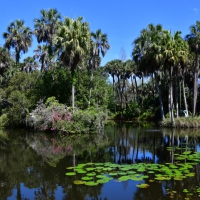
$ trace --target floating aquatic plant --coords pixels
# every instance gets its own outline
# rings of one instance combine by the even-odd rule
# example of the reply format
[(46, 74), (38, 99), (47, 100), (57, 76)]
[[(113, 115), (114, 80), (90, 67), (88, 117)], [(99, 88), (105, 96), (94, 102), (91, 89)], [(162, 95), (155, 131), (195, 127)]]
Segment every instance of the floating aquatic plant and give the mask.
[(135, 185), (139, 188), (148, 188), (149, 186), (150, 185), (144, 183), (139, 185), (137, 184)]

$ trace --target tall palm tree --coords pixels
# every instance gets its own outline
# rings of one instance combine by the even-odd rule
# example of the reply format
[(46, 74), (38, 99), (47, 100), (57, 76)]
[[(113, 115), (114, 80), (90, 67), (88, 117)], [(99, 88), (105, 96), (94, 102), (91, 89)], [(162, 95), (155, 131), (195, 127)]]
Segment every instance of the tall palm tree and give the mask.
[(191, 53), (192, 51), (195, 55), (195, 62), (193, 70), (194, 75), (193, 84), (193, 108), (192, 113), (193, 111), (193, 116), (195, 116), (196, 110), (197, 97), (198, 87), (198, 83), (199, 67), (199, 63), (200, 45), (200, 21), (196, 21), (196, 24), (191, 26), (190, 29), (190, 34), (186, 35), (186, 39), (188, 42), (190, 47)]
[(53, 43), (53, 38), (55, 35), (58, 29), (61, 24), (60, 19), (61, 21), (61, 15), (58, 11), (57, 9), (54, 9), (50, 8), (52, 9), (46, 10), (42, 9), (40, 12), (41, 16), (40, 18), (35, 18), (34, 21), (34, 33), (37, 39), (38, 43), (46, 43), (46, 47), (48, 47), (48, 52), (49, 56), (53, 58), (53, 50), (54, 52)]
[(72, 78), (72, 107), (74, 110), (74, 92), (76, 80), (76, 75), (75, 77), (76, 70), (80, 65), (84, 58), (89, 55), (88, 54), (90, 49), (90, 32), (89, 25), (88, 23), (83, 21), (83, 17), (78, 17), (78, 19), (65, 18), (63, 24), (59, 29), (56, 35), (55, 40), (55, 45), (57, 49), (58, 54), (61, 60), (66, 67), (70, 69)]
[(90, 80), (90, 88), (89, 97), (89, 101), (88, 105), (90, 106), (91, 96), (92, 91), (92, 87), (93, 75), (94, 69), (98, 68), (100, 64), (99, 59), (100, 61), (99, 57), (102, 56), (104, 57), (106, 53), (110, 48), (109, 42), (108, 41), (107, 34), (102, 33), (101, 29), (99, 29), (95, 32), (91, 32), (91, 58), (89, 60), (89, 68), (91, 73)]
[(28, 52), (28, 48), (31, 46), (32, 42), (32, 32), (30, 28), (29, 27), (25, 27), (24, 22), (23, 20), (17, 20), (12, 22), (11, 22), (7, 29), (7, 30), (8, 31), (3, 33), (3, 37), (5, 40), (5, 42), (4, 47), (8, 49), (9, 50), (12, 48), (14, 48), (15, 52), (15, 56), (16, 62), (18, 65), (20, 58), (20, 53), (26, 53)]
[(160, 106), (161, 117), (162, 121), (165, 118), (163, 105), (161, 88), (160, 88), (158, 79), (159, 77), (159, 73), (162, 69), (163, 60), (163, 56), (160, 51), (161, 49), (161, 41), (163, 29), (161, 25), (159, 24), (155, 26), (153, 24), (149, 24), (147, 28), (142, 30), (139, 37), (133, 42), (134, 47), (132, 53), (132, 57), (135, 62), (137, 65), (139, 70), (147, 74), (152, 74), (152, 78), (154, 74), (159, 100)]

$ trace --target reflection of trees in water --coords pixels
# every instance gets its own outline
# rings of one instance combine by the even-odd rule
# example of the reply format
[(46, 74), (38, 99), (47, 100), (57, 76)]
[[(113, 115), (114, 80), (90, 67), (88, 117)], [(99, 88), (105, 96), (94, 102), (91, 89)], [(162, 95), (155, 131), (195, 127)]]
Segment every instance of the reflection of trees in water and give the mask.
[[(144, 162), (155, 162), (156, 153), (156, 149), (160, 147), (160, 143), (159, 136), (157, 136), (153, 133), (149, 133), (139, 128), (133, 128), (132, 126), (119, 124), (119, 125), (114, 127), (113, 130), (113, 137), (109, 132), (109, 138), (112, 140), (111, 147), (113, 154), (114, 161), (120, 163), (125, 163)], [(151, 157), (148, 153), (148, 157), (146, 154), (148, 152), (152, 154), (152, 156)], [(142, 156), (139, 157), (139, 151)]]
[[(12, 195), (14, 189), (16, 189), (16, 199), (23, 199), (27, 198), (22, 192), (22, 187), (35, 188), (35, 199), (40, 199), (44, 200), (49, 199), (55, 199), (55, 192), (59, 185), (64, 188), (77, 187), (72, 182), (65, 174), (67, 165), (72, 165), (69, 162), (69, 156), (66, 157), (66, 154), (72, 152), (77, 145), (77, 155), (82, 155), (81, 150), (89, 150), (91, 159), (97, 160), (97, 157), (105, 154), (104, 144), (108, 145), (107, 139), (99, 136), (95, 142), (91, 142), (96, 136), (86, 138), (88, 139), (84, 143), (81, 136), (79, 142), (76, 140), (76, 145), (73, 146), (72, 141), (70, 144), (71, 150), (66, 151), (66, 149), (69, 145), (69, 140), (65, 140), (65, 138), (59, 137), (54, 137), (55, 140), (52, 140), (52, 135), (49, 137), (43, 133), (38, 134), (24, 133), (20, 132), (19, 135), (16, 131), (9, 134), (9, 140), (7, 141), (6, 146), (0, 149), (0, 199), (7, 199), (7, 197)], [(91, 191), (91, 195), (98, 196), (97, 194), (100, 194), (101, 188), (99, 190)], [(80, 193), (81, 197), (80, 199), (85, 199), (87, 194), (87, 189), (85, 193)], [(98, 144), (103, 149), (98, 152)], [(79, 160), (78, 156), (77, 160)]]
[[(66, 172), (66, 167), (72, 165), (72, 155), (75, 151), (76, 157), (76, 163), (99, 162), (111, 161), (109, 148), (104, 147), (109, 145), (107, 138), (102, 135), (77, 135), (69, 139), (59, 136), (47, 136), (42, 134), (20, 133), (10, 131), (8, 134), (9, 140), (2, 141), (0, 151), (0, 196), (2, 200), (12, 195), (12, 190), (15, 189), (17, 199), (23, 199), (27, 198), (22, 192), (22, 182), (26, 188), (38, 188), (35, 192), (35, 199), (55, 199), (55, 192), (60, 185), (66, 194), (62, 199), (86, 199), (89, 194), (90, 199), (100, 200), (102, 185), (96, 187), (78, 186), (73, 184), (73, 177), (68, 177), (64, 175)], [(142, 157), (147, 157), (147, 152), (152, 154), (152, 161), (155, 156), (162, 162), (173, 159), (173, 155), (170, 155), (170, 152), (165, 150), (165, 146), (173, 145), (186, 147), (189, 150), (192, 146), (192, 150), (196, 151), (199, 144), (199, 140), (200, 132), (188, 130), (184, 131), (175, 129), (172, 131), (168, 130), (160, 130), (160, 132), (146, 130), (129, 126), (123, 126), (110, 129), (109, 137), (112, 141), (111, 147), (114, 160), (118, 162), (119, 156), (121, 161), (131, 159), (132, 162), (135, 158), (140, 159), (138, 152), (141, 152)], [(135, 195), (135, 199), (169, 199), (169, 196), (163, 196), (163, 188), (170, 188), (173, 190), (181, 190), (185, 188), (191, 189), (200, 183), (200, 165), (193, 168), (197, 175), (196, 177), (187, 178), (180, 182), (176, 181), (164, 181), (161, 183), (154, 183), (147, 189), (138, 189)], [(60, 151), (54, 152), (55, 148)], [(121, 147), (121, 155), (119, 154)], [(184, 151), (180, 149), (180, 153)], [(48, 151), (44, 151), (46, 148)], [(79, 178), (78, 176), (74, 178)]]
[(132, 125), (118, 124), (112, 128), (108, 127), (108, 135), (110, 140), (112, 141), (110, 146), (110, 150), (112, 154), (114, 162), (122, 163), (147, 162), (153, 163), (157, 162), (161, 163), (168, 162), (174, 162), (173, 157), (173, 152), (166, 151), (166, 146), (171, 146), (175, 145), (181, 147), (186, 147), (186, 150), (191, 149), (194, 151), (196, 151), (197, 144), (199, 143), (199, 139), (200, 133), (196, 130), (190, 131), (192, 130), (170, 129), (160, 129), (156, 130), (139, 128), (135, 127), (134, 129)]

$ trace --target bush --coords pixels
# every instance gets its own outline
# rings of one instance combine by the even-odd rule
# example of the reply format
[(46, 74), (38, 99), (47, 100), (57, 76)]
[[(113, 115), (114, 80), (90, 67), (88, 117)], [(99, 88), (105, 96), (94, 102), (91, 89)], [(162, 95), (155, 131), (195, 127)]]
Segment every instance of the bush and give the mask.
[(99, 131), (104, 128), (104, 123), (106, 119), (106, 112), (105, 112), (99, 108), (97, 108), (91, 107), (85, 110), (83, 110), (75, 109), (74, 111), (69, 107), (66, 106), (62, 104), (59, 104), (55, 97), (49, 97), (45, 103), (41, 102), (38, 103), (36, 109), (33, 110), (30, 115), (27, 119), (27, 125), (41, 131), (60, 131), (68, 133), (84, 133), (92, 131)]
[(8, 123), (11, 126), (16, 126), (23, 125), (25, 121), (27, 114), (28, 116), (29, 111), (28, 109), (30, 104), (28, 100), (24, 94), (22, 92), (18, 91), (13, 91), (10, 95), (8, 99), (8, 101), (13, 105), (8, 109), (6, 110)]
[(4, 114), (0, 116), (0, 128), (4, 128), (4, 127), (8, 126), (8, 119), (7, 114)]

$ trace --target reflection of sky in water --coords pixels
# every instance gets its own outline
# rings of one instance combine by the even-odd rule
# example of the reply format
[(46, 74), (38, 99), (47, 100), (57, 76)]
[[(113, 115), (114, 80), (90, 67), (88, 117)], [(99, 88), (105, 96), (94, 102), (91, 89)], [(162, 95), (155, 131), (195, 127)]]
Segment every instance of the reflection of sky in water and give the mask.
[(102, 189), (102, 193), (103, 195), (101, 196), (102, 200), (104, 200), (105, 196), (108, 200), (112, 199), (115, 200), (120, 200), (133, 199), (135, 192), (139, 189), (136, 186), (136, 184), (139, 184), (145, 182), (143, 181), (127, 181), (119, 183), (114, 180), (113, 180), (108, 183), (110, 184), (104, 184), (103, 188)]
[[(21, 194), (23, 194), (22, 197), (24, 198), (28, 197), (28, 199), (33, 200), (34, 200), (35, 196), (34, 191), (35, 193), (36, 189), (30, 189), (26, 187), (25, 187), (23, 183), (21, 183), (20, 186), (21, 190)], [(12, 195), (13, 196), (8, 197), (7, 200), (12, 200), (17, 199), (17, 189), (14, 189)]]
[[(138, 153), (137, 159), (140, 160), (144, 160), (146, 159), (148, 161), (153, 160), (153, 156), (151, 152), (147, 150), (144, 151), (139, 148)], [(130, 150), (126, 156), (127, 159), (133, 160), (133, 164), (135, 161), (137, 152), (136, 152), (137, 150), (132, 147), (130, 147)], [(118, 161), (120, 156), (118, 152), (116, 156), (116, 161)], [(158, 158), (155, 154), (155, 163), (157, 163), (158, 159)], [(126, 155), (121, 155), (121, 159), (123, 159), (125, 156)]]

